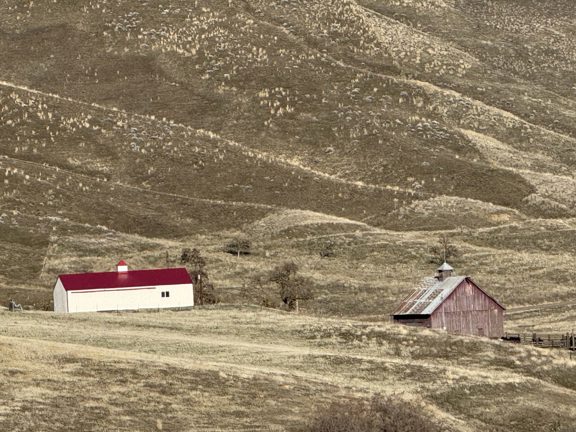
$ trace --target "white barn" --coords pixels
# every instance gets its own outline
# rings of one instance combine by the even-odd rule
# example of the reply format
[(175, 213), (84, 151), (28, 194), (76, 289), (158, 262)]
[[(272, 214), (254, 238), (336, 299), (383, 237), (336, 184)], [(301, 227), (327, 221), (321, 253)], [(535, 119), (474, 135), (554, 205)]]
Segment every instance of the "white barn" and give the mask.
[(128, 266), (124, 261), (120, 261), (115, 272), (67, 274), (60, 275), (57, 280), (53, 291), (54, 305), (54, 311), (66, 313), (169, 308), (185, 308), (194, 306), (193, 284), (186, 268), (176, 268), (137, 270), (128, 270)]

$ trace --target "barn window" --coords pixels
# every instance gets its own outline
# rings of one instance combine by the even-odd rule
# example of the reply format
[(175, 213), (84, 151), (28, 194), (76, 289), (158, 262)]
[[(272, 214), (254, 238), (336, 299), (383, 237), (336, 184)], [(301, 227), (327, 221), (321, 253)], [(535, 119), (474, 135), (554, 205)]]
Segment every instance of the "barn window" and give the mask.
[(168, 291), (166, 291), (165, 295), (166, 293), (166, 297), (170, 297), (170, 292)]
[(166, 297), (166, 292), (161, 292), (161, 297)]

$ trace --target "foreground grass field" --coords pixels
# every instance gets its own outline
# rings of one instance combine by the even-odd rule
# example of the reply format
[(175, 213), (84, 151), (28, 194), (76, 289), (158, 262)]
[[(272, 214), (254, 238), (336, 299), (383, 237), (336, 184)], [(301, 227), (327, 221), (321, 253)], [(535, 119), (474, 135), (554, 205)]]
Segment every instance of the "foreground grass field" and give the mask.
[(0, 313), (1, 431), (300, 431), (317, 410), (333, 401), (369, 398), (373, 393), (392, 394), (402, 403), (422, 403), (423, 413), (453, 431), (557, 431), (576, 420), (576, 364), (564, 351), (547, 351), (477, 338), (454, 337), (435, 332), (381, 323), (317, 318), (249, 307), (222, 306), (181, 312), (57, 315), (48, 312)]
[[(426, 252), (441, 234), (450, 238), (464, 254), (454, 264), (460, 274), (468, 274), (509, 307), (574, 301), (573, 287), (576, 276), (576, 136), (574, 7), (566, 0), (457, 1), (453, 0), (304, 0), (297, 2), (270, 0), (229, 1), (213, 0), (152, 2), (108, 0), (29, 2), (6, 0), (0, 4), (0, 120), (0, 305), (12, 297), (29, 308), (50, 310), (51, 288), (58, 273), (109, 270), (122, 257), (135, 268), (174, 266), (183, 247), (198, 247), (206, 257), (210, 274), (225, 303), (259, 303), (263, 296), (254, 281), (284, 261), (295, 261), (314, 284), (316, 301), (305, 306), (314, 314), (355, 318), (387, 314), (418, 280), (434, 271)], [(235, 260), (221, 252), (226, 240), (241, 233), (253, 240), (254, 254)], [(334, 241), (336, 254), (330, 260), (319, 260), (319, 252), (328, 241)], [(569, 318), (555, 327), (570, 327)]]
[[(65, 0), (37, 1), (3, 0), (0, 5), (0, 305), (12, 297), (29, 309), (23, 314), (0, 313), (0, 431), (299, 431), (318, 408), (336, 400), (392, 394), (404, 403), (422, 402), (424, 413), (454, 431), (559, 431), (574, 426), (576, 399), (576, 365), (565, 354), (391, 326), (386, 317), (420, 278), (434, 273), (428, 250), (443, 235), (462, 252), (451, 263), (510, 308), (509, 332), (564, 332), (572, 331), (576, 253), (576, 97), (573, 72), (576, 66), (576, 10), (570, 0), (296, 0), (164, 0)], [(183, 248), (200, 248), (221, 301), (229, 306), (178, 313), (58, 316), (41, 310), (51, 310), (51, 290), (58, 273), (108, 271), (122, 258), (133, 268), (175, 266)], [(292, 260), (311, 283), (315, 299), (302, 305), (302, 316), (245, 305), (279, 303), (278, 288), (265, 280), (274, 266)], [(252, 240), (252, 254), (239, 258), (223, 252), (223, 244), (239, 235)], [(329, 241), (335, 256), (321, 260), (319, 253)]]

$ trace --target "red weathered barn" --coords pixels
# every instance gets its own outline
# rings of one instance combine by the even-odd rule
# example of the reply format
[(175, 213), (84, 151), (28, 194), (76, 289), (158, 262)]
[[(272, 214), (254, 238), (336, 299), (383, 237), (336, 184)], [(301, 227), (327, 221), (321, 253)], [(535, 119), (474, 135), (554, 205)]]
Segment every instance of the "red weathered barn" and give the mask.
[(418, 288), (411, 293), (400, 305), (393, 314), (393, 321), (408, 325), (443, 329), (450, 333), (483, 336), (498, 338), (504, 335), (504, 326), (505, 308), (493, 297), (481, 288), (469, 276), (452, 276), (453, 268), (445, 262), (438, 270), (438, 276), (424, 279)]

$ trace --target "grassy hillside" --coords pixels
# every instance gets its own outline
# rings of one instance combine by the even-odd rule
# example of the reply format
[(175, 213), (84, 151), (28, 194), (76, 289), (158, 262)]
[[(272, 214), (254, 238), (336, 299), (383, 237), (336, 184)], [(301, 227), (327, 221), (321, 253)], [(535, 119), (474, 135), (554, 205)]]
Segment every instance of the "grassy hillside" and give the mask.
[[(427, 250), (440, 234), (448, 235), (464, 254), (455, 263), (460, 272), (470, 274), (509, 306), (573, 300), (576, 142), (574, 136), (575, 99), (570, 74), (574, 60), (572, 8), (560, 0), (539, 2), (381, 1), (324, 0), (311, 2), (247, 1), (145, 2), (104, 0), (79, 2), (57, 0), (49, 3), (5, 1), (0, 9), (0, 131), (1, 222), (0, 293), (36, 307), (49, 307), (51, 285), (58, 272), (109, 269), (119, 257), (129, 259), (133, 266), (162, 266), (174, 262), (181, 248), (199, 246), (208, 260), (208, 267), (224, 301), (257, 302), (273, 293), (254, 290), (254, 281), (282, 261), (295, 260), (316, 285), (317, 300), (306, 306), (315, 313), (352, 316), (387, 314), (418, 279), (432, 271)], [(254, 240), (254, 255), (237, 260), (221, 252), (224, 242), (241, 232)], [(318, 252), (330, 240), (337, 251), (335, 258), (320, 260)]]
[(315, 412), (331, 402), (368, 398), (375, 392), (394, 396), (401, 404), (422, 403), (422, 413), (452, 431), (540, 431), (568, 430), (574, 419), (576, 365), (566, 352), (542, 350), (475, 338), (456, 337), (383, 323), (313, 318), (266, 310), (222, 306), (215, 309), (198, 309), (188, 312), (137, 313), (59, 316), (40, 312), (14, 314), (0, 311), (0, 345), (2, 382), (0, 424), (3, 430), (155, 431), (159, 430), (182, 431), (301, 431)]
[[(421, 278), (434, 272), (429, 248), (446, 235), (461, 254), (450, 262), (507, 306), (507, 332), (564, 333), (573, 329), (576, 273), (576, 89), (573, 78), (576, 59), (576, 11), (568, 0), (245, 0), (63, 0), (39, 1), (3, 0), (0, 7), (0, 304), (13, 297), (29, 310), (19, 315), (0, 311), (0, 430), (21, 431), (188, 431), (303, 431), (308, 420), (333, 401), (368, 400), (374, 393), (391, 394), (404, 404), (421, 404), (421, 412), (450, 431), (569, 431), (575, 420), (576, 368), (566, 352), (542, 350), (389, 325), (388, 315)], [(53, 283), (60, 272), (108, 271), (122, 258), (134, 269), (178, 265), (182, 248), (199, 248), (223, 306), (177, 312), (58, 316), (50, 312)], [(252, 305), (280, 303), (276, 286), (266, 280), (272, 268), (291, 260), (311, 282), (314, 299), (302, 303), (300, 316)], [(252, 240), (252, 254), (239, 257), (224, 252), (224, 244), (238, 235)], [(328, 244), (334, 256), (320, 257)]]

